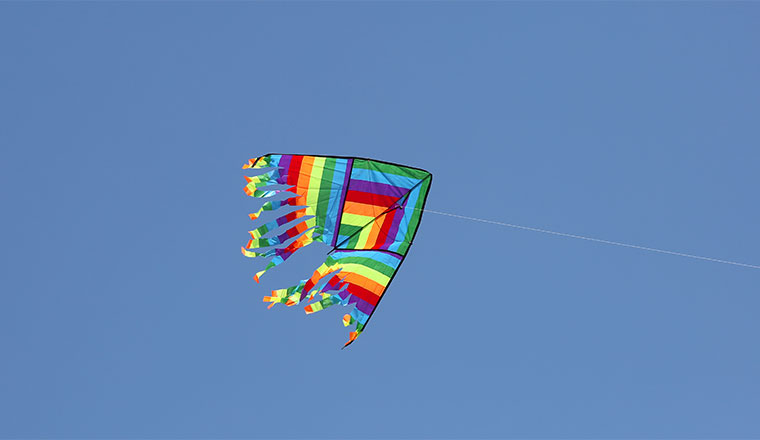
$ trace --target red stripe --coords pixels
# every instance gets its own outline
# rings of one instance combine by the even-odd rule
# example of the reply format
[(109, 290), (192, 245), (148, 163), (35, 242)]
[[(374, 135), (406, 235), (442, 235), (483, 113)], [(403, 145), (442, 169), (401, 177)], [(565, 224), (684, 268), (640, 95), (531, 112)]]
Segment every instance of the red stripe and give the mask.
[(285, 220), (284, 224), (299, 218), (303, 217), (306, 211), (306, 207), (292, 212), (287, 214), (288, 215), (284, 216)]
[(396, 214), (402, 210), (398, 209), (395, 209), (383, 215), (383, 222), (375, 244), (373, 245), (373, 249), (385, 248), (387, 247), (388, 235), (393, 224)]
[(294, 241), (280, 252), (277, 253), (285, 260), (290, 256), (296, 251), (303, 246), (303, 241), (301, 236), (300, 238)]
[(379, 296), (377, 296), (372, 292), (356, 284), (350, 283), (347, 289), (351, 294), (375, 306), (379, 300)]
[(308, 294), (311, 289), (317, 284), (310, 279), (305, 283), (303, 290), (302, 291), (301, 298), (302, 298)]
[(288, 184), (296, 186), (300, 177), (300, 172), (304, 156), (295, 155), (291, 157), (291, 159), (287, 174), (287, 180)]
[(391, 206), (398, 199), (397, 197), (365, 192), (352, 190), (347, 190), (346, 199), (348, 201), (383, 207), (386, 208)]
[(301, 222), (290, 228), (278, 236), (281, 243), (287, 240), (296, 236), (302, 232), (306, 230), (306, 226), (304, 222)]

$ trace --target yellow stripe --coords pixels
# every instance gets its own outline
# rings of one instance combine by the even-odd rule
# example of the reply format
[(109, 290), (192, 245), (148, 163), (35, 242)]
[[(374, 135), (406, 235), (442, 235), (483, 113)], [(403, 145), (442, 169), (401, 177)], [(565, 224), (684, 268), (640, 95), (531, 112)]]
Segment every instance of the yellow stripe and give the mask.
[(374, 281), (379, 284), (386, 286), (390, 282), (390, 277), (378, 271), (368, 267), (361, 264), (353, 263), (343, 264), (341, 265), (345, 271), (356, 273)]
[(346, 224), (348, 225), (362, 227), (371, 221), (372, 221), (373, 217), (365, 216), (354, 214), (344, 212), (341, 218), (341, 224)]
[(357, 249), (363, 249), (367, 248), (367, 244), (374, 222), (373, 223), (364, 228), (360, 230), (360, 232), (358, 236), (358, 240), (355, 247)]
[(320, 192), (319, 191), (326, 158), (320, 157), (315, 157), (312, 165), (310, 178), (309, 181), (309, 190), (306, 194), (307, 198), (307, 205), (314, 207), (316, 207)]

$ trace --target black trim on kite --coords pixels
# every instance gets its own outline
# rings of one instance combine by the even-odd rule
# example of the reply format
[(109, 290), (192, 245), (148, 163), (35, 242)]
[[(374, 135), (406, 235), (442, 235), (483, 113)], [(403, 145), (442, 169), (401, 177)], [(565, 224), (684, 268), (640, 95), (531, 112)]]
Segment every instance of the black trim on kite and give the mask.
[(329, 158), (356, 159), (366, 160), (407, 168), (425, 172), (432, 175), (433, 174), (424, 169), (403, 164), (364, 157), (352, 156), (325, 155), (313, 154), (287, 153), (268, 153), (261, 156), (254, 162), (253, 167), (257, 163), (258, 159), (271, 155), (280, 155), (303, 156), (307, 156)]
[(397, 252), (392, 251), (383, 249), (334, 249), (329, 252), (328, 251), (328, 256), (332, 251), (351, 252), (380, 252), (394, 255), (403, 258), (404, 255)]

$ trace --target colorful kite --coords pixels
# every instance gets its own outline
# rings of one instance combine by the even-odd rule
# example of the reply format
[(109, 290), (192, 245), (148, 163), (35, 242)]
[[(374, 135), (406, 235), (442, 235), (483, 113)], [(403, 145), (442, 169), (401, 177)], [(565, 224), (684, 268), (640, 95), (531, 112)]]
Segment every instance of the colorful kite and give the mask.
[[(272, 257), (271, 262), (253, 278), (258, 282), (263, 273), (285, 261), (298, 250), (314, 242), (326, 243), (332, 247), (325, 262), (310, 277), (291, 287), (272, 291), (272, 295), (264, 298), (264, 302), (283, 303), (289, 306), (312, 300), (318, 293), (321, 297), (304, 308), (308, 315), (335, 304), (354, 305), (353, 311), (343, 317), (344, 326), (357, 324), (345, 346), (351, 344), (364, 329), (408, 251), (419, 226), (432, 175), (425, 170), (363, 158), (276, 154), (268, 154), (249, 161), (242, 169), (266, 169), (265, 173), (245, 178), (248, 182), (244, 190), (249, 196), (268, 199), (250, 218), (255, 220), (266, 211), (276, 211), (280, 216), (250, 231), (251, 239), (241, 252), (248, 257)], [(293, 196), (283, 200), (275, 194), (284, 193)], [(287, 229), (279, 233), (278, 228), (288, 225)]]

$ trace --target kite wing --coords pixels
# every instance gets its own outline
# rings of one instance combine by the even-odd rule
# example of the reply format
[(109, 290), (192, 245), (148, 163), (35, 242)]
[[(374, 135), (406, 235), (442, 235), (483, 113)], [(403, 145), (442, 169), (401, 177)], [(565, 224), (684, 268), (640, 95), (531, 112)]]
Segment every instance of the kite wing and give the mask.
[[(317, 300), (305, 306), (307, 315), (336, 304), (354, 305), (352, 311), (343, 317), (344, 326), (355, 325), (346, 346), (352, 343), (365, 328), (392, 279), (406, 256), (418, 228), (432, 178), (428, 171), (391, 163), (362, 158), (277, 154), (268, 154), (248, 161), (242, 169), (268, 169), (262, 174), (247, 178), (246, 195), (266, 200), (257, 212), (249, 215), (254, 221), (267, 210), (282, 215), (250, 231), (251, 239), (241, 252), (248, 257), (271, 257), (269, 264), (254, 276), (256, 282), (268, 270), (282, 263), (300, 249), (316, 241), (333, 246), (326, 260), (310, 277), (291, 287), (272, 291), (272, 295), (264, 297), (264, 302), (283, 303), (289, 306), (313, 300), (319, 294)], [(284, 191), (292, 197), (285, 199), (273, 196)]]

